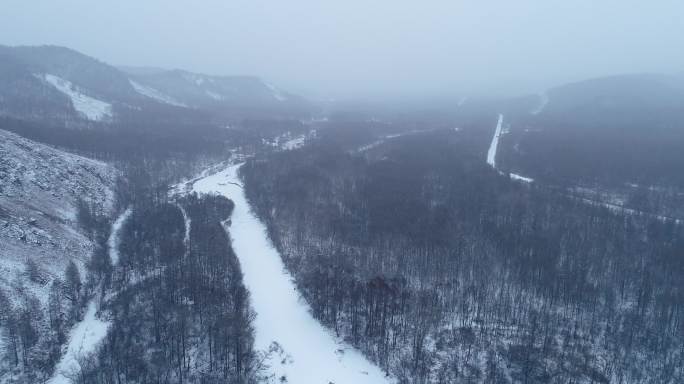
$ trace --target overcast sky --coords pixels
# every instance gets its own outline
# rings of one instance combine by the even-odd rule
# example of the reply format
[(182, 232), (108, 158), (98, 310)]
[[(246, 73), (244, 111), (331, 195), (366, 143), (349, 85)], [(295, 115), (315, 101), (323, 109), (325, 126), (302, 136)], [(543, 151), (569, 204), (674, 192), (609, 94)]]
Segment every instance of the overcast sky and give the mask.
[(0, 0), (0, 43), (10, 45), (56, 44), (70, 47), (113, 64), (180, 68), (214, 74), (248, 74), (257, 75), (290, 90), (328, 97), (404, 95), (515, 93), (541, 90), (557, 83), (597, 76), (633, 72), (684, 72), (684, 0), (468, 0), (338, 0), (200, 0)]

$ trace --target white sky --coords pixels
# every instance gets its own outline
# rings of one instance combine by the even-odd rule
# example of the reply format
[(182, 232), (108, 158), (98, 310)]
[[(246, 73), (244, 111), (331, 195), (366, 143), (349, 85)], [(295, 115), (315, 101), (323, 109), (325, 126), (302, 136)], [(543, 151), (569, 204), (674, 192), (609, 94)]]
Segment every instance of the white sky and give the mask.
[(0, 44), (15, 45), (54, 44), (68, 46), (113, 64), (179, 68), (215, 74), (250, 74), (260, 76), (291, 90), (327, 97), (493, 93), (516, 93), (540, 90), (559, 83), (596, 76), (633, 72), (684, 72), (684, 0), (645, 0), (424, 0), (232, 0), (3, 0), (0, 9)]

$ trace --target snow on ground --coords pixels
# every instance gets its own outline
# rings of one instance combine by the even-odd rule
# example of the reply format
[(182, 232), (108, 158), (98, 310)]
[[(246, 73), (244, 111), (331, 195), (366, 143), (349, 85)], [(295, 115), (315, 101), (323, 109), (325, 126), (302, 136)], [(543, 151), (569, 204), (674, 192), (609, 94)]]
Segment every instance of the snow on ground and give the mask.
[(541, 113), (546, 107), (548, 104), (550, 100), (547, 93), (543, 92), (544, 93), (539, 94), (539, 104), (533, 108), (530, 112), (533, 115), (537, 115)]
[(497, 126), (489, 148), (487, 156), (487, 163), (491, 166), (496, 169), (496, 156), (498, 147), (498, 143), (501, 136), (503, 123), (503, 116), (504, 115), (500, 114), (498, 120)]
[(204, 92), (211, 98), (218, 101), (225, 100), (225, 96), (219, 94), (208, 90)]
[[(354, 150), (353, 153), (358, 153), (365, 152), (369, 150), (377, 147), (389, 140), (405, 136), (424, 133), (431, 132), (435, 131), (435, 129), (425, 129), (423, 130), (413, 130), (399, 133), (391, 134), (386, 135), (377, 140), (359, 147)], [(461, 128), (454, 128), (454, 132), (459, 132)]]
[(178, 204), (177, 205), (177, 206), (181, 212), (184, 219), (184, 227), (185, 229), (183, 243), (184, 243), (186, 255), (189, 252), (190, 240), (191, 220), (185, 209), (182, 205)]
[(531, 183), (535, 180), (534, 179), (517, 174), (513, 173), (510, 173), (510, 178), (514, 180), (521, 181), (527, 183)]
[(70, 98), (75, 110), (85, 116), (89, 120), (98, 121), (112, 117), (112, 108), (111, 104), (105, 102), (91, 97), (84, 94), (75, 86), (69, 81), (50, 74), (45, 74), (40, 77)]
[(68, 384), (72, 383), (70, 377), (80, 369), (79, 359), (95, 351), (97, 346), (106, 335), (109, 327), (109, 322), (103, 321), (97, 318), (96, 314), (97, 310), (95, 301), (91, 301), (85, 314), (83, 320), (78, 323), (72, 330), (69, 336), (69, 341), (67, 350), (56, 367), (55, 374), (48, 384)]
[(131, 80), (128, 80), (137, 93), (150, 98), (159, 102), (171, 105), (181, 107), (187, 107), (187, 105), (177, 101), (171, 97), (153, 88), (143, 85)]
[(199, 193), (219, 193), (231, 199), (235, 204), (230, 231), (233, 248), (239, 259), (244, 275), (244, 282), (251, 294), (252, 304), (257, 314), (255, 325), (256, 336), (255, 344), (256, 350), (267, 351), (277, 345), (283, 350), (278, 353), (271, 353), (266, 360), (271, 383), (279, 383), (284, 376), (288, 383), (301, 384), (379, 384), (392, 382), (382, 371), (367, 360), (362, 354), (338, 340), (311, 316), (309, 306), (300, 296), (278, 253), (267, 236), (266, 227), (252, 213), (246, 199), (237, 173), (240, 163), (198, 180), (193, 185), (193, 190)]
[[(498, 148), (499, 140), (503, 135), (509, 132), (509, 130), (503, 128), (503, 121), (504, 117), (501, 113), (498, 120), (497, 126), (488, 151), (487, 158), (487, 163), (491, 166), (501, 174), (504, 174), (500, 171), (499, 171), (496, 165), (496, 157)], [(510, 173), (509, 176), (512, 180), (530, 183), (534, 181), (532, 178), (527, 177), (514, 173)]]
[(110, 258), (113, 265), (117, 265), (119, 260), (119, 250), (120, 238), (119, 234), (120, 230), (125, 222), (132, 213), (132, 209), (128, 208), (118, 217), (112, 225), (111, 231), (110, 235), (108, 239), (109, 253)]
[(280, 147), (284, 150), (293, 150), (302, 147), (305, 143), (306, 139), (306, 135), (301, 135), (299, 136), (294, 138), (286, 141)]
[[(110, 323), (97, 318), (97, 305), (95, 299), (91, 299), (86, 312), (82, 320), (75, 325), (70, 334), (66, 352), (61, 358), (56, 367), (55, 374), (48, 384), (67, 384), (72, 383), (71, 377), (80, 370), (80, 366), (79, 359), (83, 358), (96, 351), (98, 345), (104, 338), (107, 334)], [(119, 258), (119, 242), (120, 238), (119, 234), (123, 225), (132, 212), (132, 209), (128, 208), (113, 222), (111, 233), (108, 241), (110, 258), (115, 266), (118, 262)]]

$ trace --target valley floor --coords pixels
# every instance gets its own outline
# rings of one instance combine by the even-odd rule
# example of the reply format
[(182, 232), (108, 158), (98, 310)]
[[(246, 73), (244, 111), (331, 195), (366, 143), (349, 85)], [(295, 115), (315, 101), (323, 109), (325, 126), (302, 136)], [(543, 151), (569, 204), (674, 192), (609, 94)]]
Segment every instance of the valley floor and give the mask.
[(323, 383), (348, 384), (379, 384), (392, 382), (382, 371), (367, 360), (361, 353), (339, 341), (326, 329), (311, 316), (309, 306), (300, 296), (277, 251), (269, 240), (265, 226), (251, 211), (237, 174), (240, 165), (233, 165), (219, 172), (197, 180), (193, 185), (193, 191), (200, 193), (218, 193), (232, 200), (235, 206), (229, 229), (233, 248), (239, 259), (244, 275), (244, 282), (251, 294), (251, 300), (257, 315), (255, 322), (256, 338), (256, 350), (270, 352), (265, 362), (271, 383), (286, 382), (300, 384), (319, 384)]

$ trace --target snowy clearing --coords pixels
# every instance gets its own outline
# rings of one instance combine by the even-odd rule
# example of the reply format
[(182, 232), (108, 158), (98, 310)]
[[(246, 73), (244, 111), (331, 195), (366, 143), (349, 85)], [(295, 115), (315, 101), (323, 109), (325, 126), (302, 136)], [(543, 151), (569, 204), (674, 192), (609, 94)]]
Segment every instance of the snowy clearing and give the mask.
[(119, 248), (120, 238), (119, 234), (120, 230), (125, 222), (132, 213), (132, 209), (128, 208), (116, 219), (112, 226), (109, 238), (107, 243), (109, 247), (109, 254), (112, 265), (117, 266), (119, 259)]
[(95, 301), (92, 299), (82, 321), (77, 324), (72, 330), (69, 336), (69, 341), (67, 350), (56, 367), (55, 374), (48, 384), (68, 384), (72, 383), (71, 377), (80, 370), (80, 364), (78, 360), (95, 351), (97, 346), (106, 335), (110, 324), (97, 318), (96, 315), (97, 310)]
[(75, 110), (85, 116), (89, 120), (98, 121), (112, 117), (112, 108), (111, 104), (105, 102), (91, 97), (84, 94), (69, 81), (53, 75), (46, 74), (37, 76), (43, 79), (61, 92), (68, 96), (71, 100)]
[(143, 85), (131, 80), (128, 80), (137, 93), (157, 101), (167, 104), (180, 107), (186, 107), (188, 106), (159, 91), (153, 88)]
[(379, 384), (393, 382), (378, 368), (371, 363), (359, 352), (338, 340), (311, 316), (309, 306), (300, 296), (278, 253), (267, 236), (266, 228), (252, 213), (245, 197), (237, 172), (241, 164), (237, 164), (193, 183), (193, 190), (199, 193), (218, 193), (231, 199), (235, 204), (230, 231), (232, 245), (241, 265), (244, 276), (244, 282), (251, 294), (252, 304), (257, 314), (255, 322), (255, 348), (261, 351), (275, 351), (266, 358), (271, 383), (286, 382), (300, 384)]
[(488, 151), (487, 158), (487, 163), (491, 166), (496, 169), (496, 157), (498, 145), (499, 140), (502, 133), (503, 119), (503, 115), (499, 113), (498, 123)]

